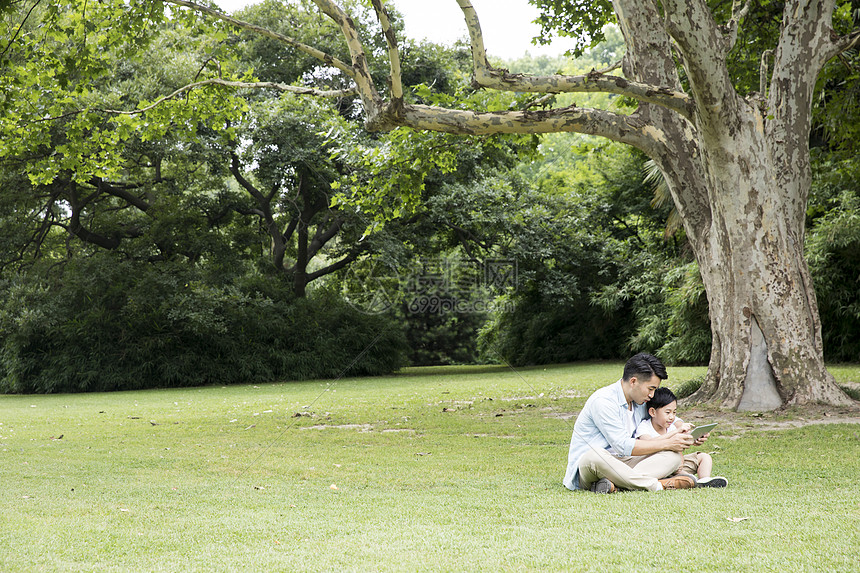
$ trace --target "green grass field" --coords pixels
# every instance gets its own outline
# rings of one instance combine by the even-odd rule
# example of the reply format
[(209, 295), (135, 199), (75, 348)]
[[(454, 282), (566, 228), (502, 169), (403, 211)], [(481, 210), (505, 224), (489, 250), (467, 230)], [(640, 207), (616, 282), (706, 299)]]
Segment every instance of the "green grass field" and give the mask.
[[(502, 367), (456, 367), (407, 370), (396, 376), (350, 380), (99, 394), (0, 397), (0, 571), (626, 571), (860, 571), (860, 429), (857, 411), (796, 411), (758, 416), (697, 410), (691, 417), (719, 417), (722, 426), (702, 449), (714, 452), (715, 472), (730, 479), (729, 488), (646, 493), (630, 492), (607, 496), (569, 492), (561, 485), (573, 420), (590, 392), (619, 378), (621, 363), (606, 363), (512, 370)], [(670, 368), (669, 387), (704, 373), (703, 368)], [(833, 368), (841, 382), (860, 382), (860, 366)]]

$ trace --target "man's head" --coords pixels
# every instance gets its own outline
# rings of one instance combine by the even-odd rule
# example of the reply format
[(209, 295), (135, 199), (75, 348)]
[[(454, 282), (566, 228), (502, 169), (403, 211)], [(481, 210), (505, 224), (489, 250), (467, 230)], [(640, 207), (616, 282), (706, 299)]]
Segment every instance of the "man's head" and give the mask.
[(622, 380), (624, 385), (630, 389), (626, 394), (629, 401), (631, 400), (637, 404), (642, 404), (650, 400), (662, 380), (668, 378), (665, 367), (657, 357), (646, 353), (640, 353), (629, 359), (625, 365)]

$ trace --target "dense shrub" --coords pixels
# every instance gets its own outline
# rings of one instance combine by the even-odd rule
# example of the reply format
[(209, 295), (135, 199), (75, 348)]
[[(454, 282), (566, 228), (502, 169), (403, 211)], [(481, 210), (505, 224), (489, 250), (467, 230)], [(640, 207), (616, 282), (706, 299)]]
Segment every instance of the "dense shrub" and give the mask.
[(36, 393), (98, 391), (258, 382), (382, 374), (398, 368), (404, 364), (406, 348), (401, 326), (388, 317), (363, 315), (325, 290), (305, 299), (292, 299), (280, 294), (288, 290), (271, 284), (278, 279), (259, 278), (241, 285), (214, 285), (195, 282), (192, 269), (141, 267), (103, 257), (68, 264), (61, 279), (49, 283), (20, 276), (5, 281), (0, 289), (0, 388), (3, 392)]
[(624, 323), (619, 320), (612, 320), (599, 308), (591, 304), (588, 300), (570, 301), (561, 304), (536, 297), (518, 298), (512, 310), (499, 313), (482, 330), (479, 336), (479, 346), (482, 358), (489, 362), (506, 361), (513, 365), (528, 365), (558, 363), (596, 359), (621, 359), (625, 354)]
[(477, 331), (486, 320), (486, 314), (474, 312), (413, 312), (406, 308), (404, 321), (409, 349), (409, 361), (412, 366), (432, 366), (456, 364), (472, 364), (479, 361), (476, 338)]
[(817, 296), (821, 321), (825, 356), (828, 361), (838, 361), (855, 362), (860, 361), (860, 197), (851, 191), (842, 193), (834, 207), (818, 219), (807, 240), (806, 251)]

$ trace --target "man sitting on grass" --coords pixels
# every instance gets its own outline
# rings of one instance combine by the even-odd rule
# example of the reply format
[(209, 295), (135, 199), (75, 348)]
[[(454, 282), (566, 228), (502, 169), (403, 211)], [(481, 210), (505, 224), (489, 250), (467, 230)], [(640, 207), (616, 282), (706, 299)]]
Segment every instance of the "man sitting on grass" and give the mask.
[(686, 448), (703, 443), (704, 437), (695, 442), (689, 433), (676, 432), (649, 440), (638, 440), (633, 437), (638, 424), (647, 417), (646, 404), (662, 381), (668, 377), (663, 363), (653, 355), (641, 353), (634, 356), (626, 363), (621, 380), (597, 390), (590, 396), (575, 422), (569, 452), (567, 468), (563, 483), (570, 490), (589, 490), (599, 493), (611, 493), (618, 489), (659, 491), (665, 489), (685, 489), (695, 487), (696, 478), (686, 474), (673, 475), (682, 464), (682, 453)]

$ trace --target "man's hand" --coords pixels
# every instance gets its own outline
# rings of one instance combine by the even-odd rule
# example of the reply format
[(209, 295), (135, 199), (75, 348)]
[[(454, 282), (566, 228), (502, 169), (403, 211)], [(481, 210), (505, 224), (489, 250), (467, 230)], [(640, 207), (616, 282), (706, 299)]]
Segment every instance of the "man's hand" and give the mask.
[(675, 431), (675, 432), (666, 435), (666, 448), (667, 450), (681, 453), (686, 449), (694, 445), (694, 441), (691, 435), (686, 432)]
[(710, 434), (708, 433), (699, 437), (693, 444), (693, 446), (699, 446), (705, 443), (705, 442), (708, 438)]
[(674, 431), (663, 436), (646, 439), (643, 435), (636, 439), (634, 447), (631, 454), (635, 456), (653, 454), (662, 451), (671, 451), (681, 453), (687, 448), (693, 445), (694, 441), (691, 435), (692, 434)]

